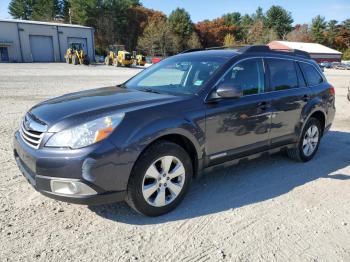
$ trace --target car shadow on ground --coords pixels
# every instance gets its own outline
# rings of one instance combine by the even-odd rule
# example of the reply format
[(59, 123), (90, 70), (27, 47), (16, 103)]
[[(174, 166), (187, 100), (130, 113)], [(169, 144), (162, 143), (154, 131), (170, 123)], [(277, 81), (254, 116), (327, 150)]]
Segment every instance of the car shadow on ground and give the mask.
[(305, 163), (300, 163), (290, 160), (281, 154), (279, 154), (250, 161), (246, 163), (226, 168), (219, 171), (214, 171), (203, 176), (199, 179), (193, 181), (191, 188), (184, 200), (174, 211), (165, 215), (158, 217), (146, 217), (138, 214), (129, 208), (125, 203), (97, 206), (90, 206), (89, 209), (98, 215), (107, 219), (127, 224), (142, 225), (163, 223), (202, 216), (234, 209), (272, 199), (287, 193), (295, 188), (319, 179), (326, 179), (349, 180), (350, 176), (341, 173), (341, 169), (350, 165), (350, 133), (335, 131), (330, 131), (323, 139), (318, 153), (312, 161)]

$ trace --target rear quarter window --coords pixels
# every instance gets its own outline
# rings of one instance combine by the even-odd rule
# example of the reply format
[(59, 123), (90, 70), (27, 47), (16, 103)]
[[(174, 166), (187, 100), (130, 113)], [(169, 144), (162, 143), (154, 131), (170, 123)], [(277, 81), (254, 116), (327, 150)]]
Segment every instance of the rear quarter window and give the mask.
[(321, 84), (323, 82), (323, 78), (320, 74), (315, 68), (315, 67), (309, 64), (305, 63), (299, 63), (300, 66), (302, 70), (308, 85), (309, 86), (313, 86)]

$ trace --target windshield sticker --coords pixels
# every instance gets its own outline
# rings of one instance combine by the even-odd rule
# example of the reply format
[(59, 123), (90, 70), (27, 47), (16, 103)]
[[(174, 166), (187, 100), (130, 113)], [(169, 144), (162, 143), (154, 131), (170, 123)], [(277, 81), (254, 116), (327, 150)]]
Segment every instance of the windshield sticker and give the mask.
[(201, 86), (203, 82), (203, 80), (196, 80), (194, 83), (195, 86)]

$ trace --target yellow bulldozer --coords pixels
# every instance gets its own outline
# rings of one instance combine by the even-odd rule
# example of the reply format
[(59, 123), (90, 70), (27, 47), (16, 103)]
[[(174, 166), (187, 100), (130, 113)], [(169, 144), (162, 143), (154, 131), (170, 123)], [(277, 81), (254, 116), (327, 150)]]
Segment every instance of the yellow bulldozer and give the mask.
[(146, 62), (146, 57), (144, 55), (140, 54), (137, 55), (136, 53), (138, 52), (134, 51), (133, 50), (133, 54), (134, 64), (140, 66), (145, 66)]
[(119, 67), (119, 66), (123, 66), (130, 67), (134, 62), (131, 55), (128, 51), (126, 51), (124, 46), (122, 45), (114, 45), (109, 47), (109, 53), (106, 57), (105, 60), (105, 64), (108, 65), (113, 65)]
[(89, 57), (88, 56), (84, 51), (81, 43), (71, 43), (68, 48), (64, 57), (65, 57), (66, 63), (70, 64), (79, 65), (77, 64), (85, 65), (89, 65), (90, 63)]

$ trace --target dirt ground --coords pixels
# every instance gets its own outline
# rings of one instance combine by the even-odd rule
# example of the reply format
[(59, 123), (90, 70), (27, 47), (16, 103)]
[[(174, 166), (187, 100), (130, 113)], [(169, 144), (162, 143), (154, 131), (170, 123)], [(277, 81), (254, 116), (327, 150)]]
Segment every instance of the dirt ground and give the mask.
[(182, 204), (172, 213), (156, 218), (143, 217), (134, 212), (124, 203), (94, 207), (72, 205), (49, 199), (36, 192), (23, 177), (16, 166), (12, 152), (12, 137), (27, 109), (42, 100), (69, 92), (119, 83), (137, 73), (139, 69), (129, 69), (100, 66), (73, 66), (62, 64), (0, 64), (0, 231), (0, 261), (215, 261), (350, 261), (350, 103), (346, 98), (347, 88), (350, 84), (350, 71), (326, 70), (327, 79), (336, 87), (337, 115), (332, 129), (324, 138), (315, 159), (305, 164), (294, 162), (280, 155), (263, 158), (218, 172), (213, 172), (194, 182), (189, 193)]

